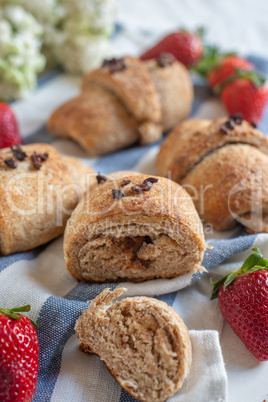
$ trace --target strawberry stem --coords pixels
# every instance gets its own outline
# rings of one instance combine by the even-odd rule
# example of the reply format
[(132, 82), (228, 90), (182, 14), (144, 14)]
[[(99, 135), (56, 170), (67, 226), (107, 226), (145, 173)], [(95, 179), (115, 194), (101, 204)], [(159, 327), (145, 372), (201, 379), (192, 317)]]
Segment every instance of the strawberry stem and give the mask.
[(232, 271), (232, 272), (226, 275), (216, 282), (210, 281), (213, 286), (213, 290), (211, 296), (211, 300), (212, 300), (218, 297), (219, 290), (223, 283), (223, 290), (225, 291), (226, 287), (229, 285), (239, 276), (246, 273), (250, 273), (262, 270), (268, 270), (268, 260), (264, 259), (263, 256), (258, 248), (253, 248), (254, 253), (247, 257), (240, 269), (236, 271)]
[(220, 84), (214, 87), (213, 91), (216, 95), (220, 94), (225, 87), (237, 79), (243, 79), (251, 81), (256, 88), (263, 86), (265, 82), (265, 78), (256, 71), (254, 70), (250, 70), (238, 69), (239, 68), (235, 69), (235, 73), (229, 77)]
[(223, 59), (227, 57), (236, 54), (233, 52), (224, 53), (220, 52), (219, 47), (206, 45), (205, 47), (204, 45), (204, 52), (203, 56), (196, 66), (191, 69), (193, 71), (206, 78), (209, 72), (212, 70), (221, 63)]
[[(4, 308), (0, 308), (0, 313), (4, 314), (10, 318), (15, 319), (21, 319), (22, 317), (22, 315), (16, 313), (23, 312), (29, 312), (31, 308), (31, 306), (29, 305), (24, 305), (26, 306), (16, 307), (15, 307), (11, 309)], [(36, 324), (34, 321), (29, 318), (28, 318), (34, 327), (39, 327), (40, 325), (41, 324)]]

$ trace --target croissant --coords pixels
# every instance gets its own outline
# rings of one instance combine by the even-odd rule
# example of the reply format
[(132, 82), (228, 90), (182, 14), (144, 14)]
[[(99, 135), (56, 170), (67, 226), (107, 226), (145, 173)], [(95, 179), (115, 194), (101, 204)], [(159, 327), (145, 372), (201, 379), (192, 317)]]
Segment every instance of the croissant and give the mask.
[(187, 328), (178, 314), (164, 302), (148, 297), (140, 297), (126, 298), (112, 304), (113, 299), (119, 296), (128, 289), (120, 288), (109, 293), (109, 289), (104, 289), (96, 298), (92, 300), (88, 309), (83, 312), (76, 322), (75, 331), (81, 342), (81, 350), (99, 355), (118, 382), (129, 394), (140, 401), (149, 402), (161, 402), (165, 401), (181, 388), (190, 371), (192, 356), (190, 336)]
[(121, 59), (113, 59), (104, 63), (103, 67), (95, 70), (84, 76), (82, 87), (82, 93), (78, 96), (56, 109), (47, 122), (48, 131), (57, 136), (69, 137), (76, 141), (92, 156), (102, 155), (132, 145), (138, 141), (142, 144), (150, 144), (162, 138), (162, 132), (167, 130), (189, 115), (193, 98), (193, 88), (187, 69), (173, 58), (167, 57), (144, 62), (137, 58), (128, 56)]
[(206, 222), (211, 224), (216, 230), (223, 231), (233, 228), (238, 222), (242, 223), (250, 232), (267, 231), (267, 225), (263, 224), (268, 210), (268, 140), (263, 134), (249, 123), (243, 120), (238, 114), (227, 119), (222, 117), (214, 120), (188, 120), (176, 126), (163, 143), (157, 156), (156, 167), (159, 175), (170, 177), (184, 187), (192, 197), (201, 218)]
[[(63, 233), (68, 218), (80, 199), (80, 195), (86, 190), (80, 187), (81, 183), (73, 181), (71, 172), (75, 163), (75, 170), (85, 173), (85, 166), (73, 159), (64, 159), (52, 146), (45, 144), (31, 144), (21, 147), (17, 146), (0, 150), (0, 253), (4, 255), (28, 250), (44, 244)], [(93, 171), (89, 168), (88, 172)]]
[(125, 280), (140, 281), (161, 277), (168, 278), (178, 276), (188, 272), (192, 273), (198, 270), (202, 270), (201, 263), (205, 247), (204, 235), (202, 225), (190, 196), (176, 183), (164, 178), (158, 178), (140, 174), (133, 176), (126, 176), (117, 180), (107, 181), (98, 186), (94, 191), (86, 195), (76, 208), (68, 222), (64, 236), (64, 251), (66, 266), (70, 273), (79, 280), (98, 282)]

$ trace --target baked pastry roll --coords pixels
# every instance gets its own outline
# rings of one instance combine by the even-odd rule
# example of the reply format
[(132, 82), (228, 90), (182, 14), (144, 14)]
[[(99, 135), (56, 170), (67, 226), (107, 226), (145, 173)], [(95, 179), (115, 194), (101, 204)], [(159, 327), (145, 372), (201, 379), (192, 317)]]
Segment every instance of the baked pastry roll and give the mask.
[(64, 251), (66, 266), (70, 273), (79, 280), (98, 282), (125, 280), (140, 281), (161, 277), (166, 278), (175, 277), (188, 272), (193, 273), (198, 270), (202, 270), (201, 263), (205, 247), (203, 231), (201, 223), (190, 196), (178, 184), (164, 178), (157, 178), (141, 174), (133, 176), (127, 176), (117, 180), (108, 181), (95, 189), (91, 194), (87, 194), (74, 211), (65, 230), (64, 241)]
[(192, 197), (201, 218), (212, 225), (217, 230), (228, 230), (235, 226), (238, 221), (252, 231), (267, 231), (267, 226), (261, 224), (268, 210), (268, 141), (262, 133), (247, 122), (242, 120), (240, 116), (232, 116), (228, 119), (220, 118), (212, 121), (206, 120), (190, 120), (179, 125), (173, 130), (164, 142), (157, 157), (157, 173), (168, 177), (182, 184)]
[(193, 96), (193, 89), (187, 70), (177, 61), (170, 58), (161, 59), (157, 61), (150, 60), (145, 62), (133, 57), (127, 57), (120, 59), (113, 59), (106, 61), (102, 67), (85, 75), (82, 86), (82, 94), (63, 105), (54, 112), (46, 125), (53, 135), (69, 137), (76, 141), (92, 156), (100, 155), (120, 149), (133, 144), (138, 141), (142, 144), (150, 144), (160, 139), (163, 131), (168, 129), (188, 115), (191, 107)]
[(72, 99), (55, 110), (51, 116), (47, 124), (48, 130), (53, 134), (60, 137), (68, 137), (78, 142), (81, 147), (85, 149), (88, 154), (92, 156), (102, 155), (133, 144), (139, 140), (138, 124), (134, 117), (129, 113), (120, 100), (117, 99), (115, 95), (102, 88), (96, 88), (92, 91), (83, 93), (77, 97)]
[[(139, 122), (148, 121), (155, 123), (159, 123), (161, 120), (161, 106), (159, 98), (149, 72), (144, 64), (140, 59), (128, 56), (118, 60), (113, 59), (104, 63), (103, 67), (92, 71), (83, 77), (82, 91), (90, 91), (95, 85), (103, 87), (117, 96), (131, 113)], [(112, 69), (114, 63), (119, 63), (119, 67), (115, 66), (113, 71)]]
[(31, 249), (46, 243), (62, 233), (69, 217), (79, 200), (79, 193), (74, 186), (68, 165), (57, 151), (52, 146), (45, 144), (32, 144), (24, 146), (8, 148), (0, 150), (0, 254), (6, 255)]
[(92, 300), (88, 309), (84, 311), (77, 321), (75, 328), (76, 333), (81, 342), (81, 350), (99, 355), (120, 385), (131, 395), (140, 401), (149, 402), (164, 402), (181, 388), (190, 371), (192, 356), (190, 337), (186, 326), (178, 314), (165, 303), (152, 298), (142, 297), (125, 298), (112, 304), (113, 299), (121, 295), (127, 289), (121, 288), (111, 292), (107, 289), (103, 290), (96, 298)]

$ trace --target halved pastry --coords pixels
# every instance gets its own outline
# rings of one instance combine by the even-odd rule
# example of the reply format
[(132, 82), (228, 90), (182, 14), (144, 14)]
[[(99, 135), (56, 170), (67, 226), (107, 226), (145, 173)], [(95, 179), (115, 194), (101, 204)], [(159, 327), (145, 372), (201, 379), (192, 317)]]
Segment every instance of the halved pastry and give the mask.
[(87, 194), (74, 211), (67, 225), (64, 237), (64, 250), (66, 266), (70, 273), (79, 280), (99, 282), (124, 280), (141, 281), (161, 277), (169, 278), (178, 276), (188, 272), (193, 273), (198, 270), (202, 270), (201, 263), (205, 247), (204, 235), (201, 223), (190, 196), (178, 184), (164, 178), (149, 177), (148, 175), (137, 174), (106, 182), (96, 188), (91, 194)]
[(157, 173), (169, 177), (182, 184), (192, 197), (201, 218), (212, 225), (216, 229), (221, 231), (230, 229), (240, 222), (251, 231), (267, 231), (267, 224), (262, 224), (268, 211), (268, 140), (263, 134), (249, 123), (243, 120), (238, 114), (229, 118), (220, 118), (212, 121), (206, 120), (190, 120), (182, 123), (173, 130), (164, 142), (157, 157)]
[(96, 298), (92, 300), (88, 309), (84, 311), (77, 321), (75, 328), (77, 336), (81, 341), (81, 350), (99, 355), (120, 385), (131, 395), (138, 400), (146, 402), (161, 402), (165, 401), (181, 388), (190, 370), (192, 355), (190, 337), (187, 328), (178, 314), (164, 302), (149, 297), (136, 297), (123, 299), (112, 304), (113, 299), (119, 296), (128, 289), (121, 288), (111, 292), (107, 289), (103, 290)]

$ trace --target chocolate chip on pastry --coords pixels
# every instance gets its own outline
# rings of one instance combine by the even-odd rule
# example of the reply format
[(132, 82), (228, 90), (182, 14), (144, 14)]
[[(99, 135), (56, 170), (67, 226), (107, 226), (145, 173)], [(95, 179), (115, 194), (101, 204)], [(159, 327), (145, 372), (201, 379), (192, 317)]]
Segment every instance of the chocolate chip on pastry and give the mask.
[(131, 180), (127, 180), (123, 179), (122, 184), (121, 182), (120, 186), (123, 187), (131, 183)]
[(110, 73), (114, 74), (113, 73), (124, 70), (127, 67), (123, 58), (113, 58), (111, 59), (105, 59), (103, 62), (102, 68), (103, 67), (108, 67)]
[(148, 297), (139, 297), (127, 298), (113, 303), (113, 299), (122, 295), (127, 289), (120, 288), (110, 292), (108, 288), (103, 290), (96, 298), (92, 300), (88, 309), (82, 312), (75, 325), (75, 331), (81, 343), (80, 349), (85, 352), (93, 353), (99, 355), (120, 385), (131, 395), (140, 401), (149, 402), (162, 402), (167, 400), (181, 388), (190, 371), (192, 356), (191, 342), (188, 330), (180, 316), (164, 302)]
[[(150, 190), (141, 193), (133, 191), (130, 186), (124, 187), (124, 197), (120, 198), (120, 202), (112, 197), (112, 190), (119, 189), (123, 179), (108, 181), (95, 189), (91, 194), (87, 194), (77, 207), (70, 219), (66, 228), (64, 240), (64, 254), (67, 268), (72, 275), (79, 280), (98, 282), (125, 280), (140, 281), (161, 277), (167, 278), (202, 270), (201, 263), (205, 245), (202, 225), (190, 196), (181, 186), (170, 180), (157, 177), (158, 181), (152, 184)], [(130, 180), (132, 186), (141, 185), (149, 176), (138, 174), (134, 176), (126, 176), (123, 180)]]
[[(54, 111), (47, 124), (49, 131), (54, 135), (73, 138), (92, 156), (105, 154), (128, 146), (138, 142), (145, 144), (153, 143), (162, 137), (162, 132), (167, 130), (183, 119), (189, 114), (193, 98), (193, 87), (187, 69), (177, 61), (168, 65), (164, 68), (159, 66), (156, 60), (142, 61), (140, 59), (128, 56), (123, 59), (125, 68), (121, 68), (122, 62), (106, 62), (104, 67), (95, 70), (87, 74), (83, 79), (82, 92), (79, 96), (69, 101)], [(117, 72), (111, 73), (110, 69), (113, 64)]]
[(114, 199), (119, 199), (125, 197), (125, 192), (123, 190), (119, 189), (112, 189), (112, 194)]
[(8, 159), (4, 159), (4, 163), (10, 168), (12, 169), (16, 169), (18, 166), (18, 165), (15, 159), (13, 158), (6, 158)]
[(106, 182), (108, 180), (107, 177), (99, 173), (96, 175), (96, 177), (97, 183), (100, 184)]
[(22, 147), (19, 145), (15, 145), (11, 146), (11, 148), (13, 155), (18, 159), (16, 160), (22, 161), (26, 159), (27, 157), (27, 155), (25, 151), (23, 151)]
[(38, 152), (34, 151), (31, 156), (32, 161), (35, 168), (39, 170), (42, 166), (42, 162), (47, 160), (49, 155), (47, 152), (43, 154), (38, 154), (36, 153)]
[[(228, 120), (224, 117), (213, 120), (188, 120), (174, 128), (162, 145), (157, 158), (157, 171), (159, 175), (168, 176), (177, 182), (182, 184), (192, 196), (200, 216), (218, 230), (228, 230), (235, 226), (238, 221), (250, 229), (253, 225), (255, 229), (262, 227), (246, 219), (250, 211), (255, 215), (262, 207), (265, 212), (268, 208), (268, 140), (263, 134), (249, 123), (241, 120), (241, 116), (231, 116)], [(224, 136), (221, 130), (222, 126), (226, 127), (228, 133)], [(267, 231), (267, 225), (263, 225), (262, 231)]]

